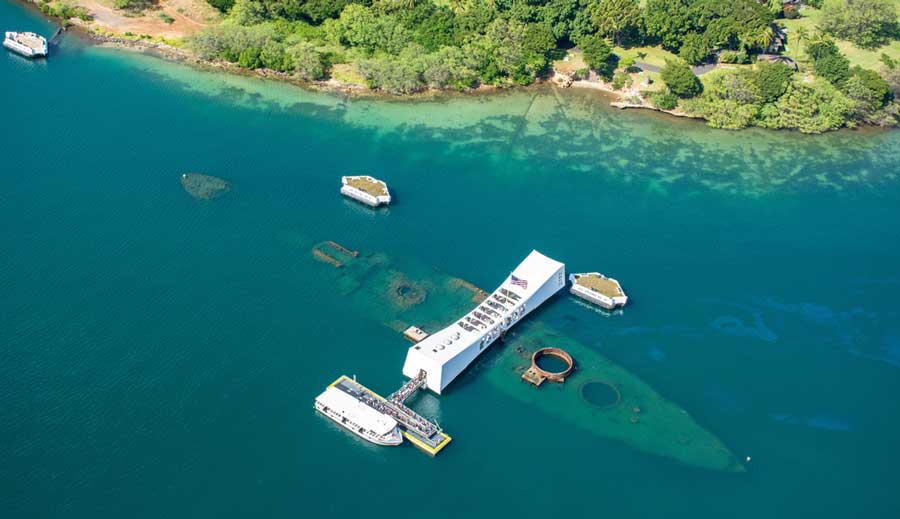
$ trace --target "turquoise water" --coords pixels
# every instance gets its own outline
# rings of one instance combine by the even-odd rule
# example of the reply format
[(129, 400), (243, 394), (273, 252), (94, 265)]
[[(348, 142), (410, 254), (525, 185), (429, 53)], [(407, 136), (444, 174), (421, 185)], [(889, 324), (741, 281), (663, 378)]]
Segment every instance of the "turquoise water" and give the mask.
[[(0, 509), (5, 517), (265, 517), (399, 514), (389, 503), (399, 503), (435, 518), (556, 514), (563, 497), (572, 516), (681, 517), (896, 517), (900, 511), (898, 460), (900, 372), (900, 229), (900, 132), (847, 131), (818, 137), (752, 131), (729, 133), (649, 114), (612, 112), (595, 92), (529, 90), (488, 97), (455, 97), (417, 103), (352, 101), (252, 79), (207, 74), (139, 55), (85, 46), (69, 35), (48, 61), (32, 62), (0, 53), (3, 125), (0, 212)], [(350, 310), (309, 255), (311, 246), (325, 239), (418, 262), (490, 289), (534, 247), (564, 262), (571, 271), (600, 270), (621, 280), (633, 303), (619, 315), (600, 314), (562, 294), (533, 318), (573, 335), (627, 369), (683, 408), (741, 457), (753, 456), (742, 475), (699, 470), (604, 440), (496, 391), (477, 365), (442, 397), (421, 397), (416, 405), (444, 425), (455, 441), (435, 460), (408, 446), (389, 450), (363, 444), (313, 413), (312, 398), (342, 372), (384, 393), (399, 386), (407, 342), (371, 314)], [(340, 174), (366, 172), (389, 181), (398, 202), (374, 213), (337, 196)], [(178, 178), (186, 170), (226, 177), (235, 189), (215, 202), (193, 200), (183, 191)], [(2, 2), (0, 26), (52, 33), (50, 26), (17, 4)]]

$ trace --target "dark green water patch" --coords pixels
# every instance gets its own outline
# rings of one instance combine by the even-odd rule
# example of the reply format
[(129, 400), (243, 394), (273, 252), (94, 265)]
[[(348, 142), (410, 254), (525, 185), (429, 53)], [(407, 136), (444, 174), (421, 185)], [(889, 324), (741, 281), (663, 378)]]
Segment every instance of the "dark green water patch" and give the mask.
[(611, 408), (617, 405), (621, 400), (621, 396), (618, 390), (612, 384), (602, 381), (591, 381), (585, 383), (580, 386), (580, 393), (583, 400), (593, 406), (603, 409)]
[(562, 359), (554, 355), (547, 354), (539, 356), (536, 362), (537, 366), (545, 371), (552, 373), (562, 373), (568, 368), (568, 364)]

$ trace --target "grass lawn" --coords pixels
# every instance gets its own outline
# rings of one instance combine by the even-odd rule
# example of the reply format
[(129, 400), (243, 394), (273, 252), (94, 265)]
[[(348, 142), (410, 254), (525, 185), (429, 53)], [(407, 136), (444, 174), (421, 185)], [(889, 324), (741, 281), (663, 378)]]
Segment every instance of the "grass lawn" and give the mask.
[[(794, 36), (798, 27), (804, 27), (811, 37), (817, 30), (822, 17), (822, 11), (807, 6), (801, 11), (802, 17), (794, 20), (778, 20), (787, 28), (788, 38), (788, 47), (784, 54), (792, 58), (799, 63), (804, 63), (807, 59), (804, 52), (806, 43), (802, 40), (798, 45)], [(895, 59), (900, 59), (900, 41), (894, 40), (889, 44), (874, 50), (860, 49), (847, 40), (836, 40), (836, 44), (852, 65), (859, 65), (864, 68), (879, 70), (883, 67), (880, 58), (882, 53), (886, 54)], [(900, 0), (894, 0), (899, 12), (900, 10)]]
[(365, 79), (358, 71), (354, 65), (350, 64), (333, 64), (331, 71), (331, 77), (345, 84), (351, 84), (367, 86), (367, 83)]
[(730, 64), (723, 64), (717, 68), (699, 76), (702, 84), (707, 87), (712, 79), (728, 72), (739, 69), (751, 69), (755, 66), (751, 64), (744, 65)]
[(557, 60), (552, 63), (552, 68), (561, 73), (570, 75), (579, 70), (587, 69), (588, 65), (583, 61), (582, 51), (568, 51), (565, 59)]
[[(624, 59), (628, 57), (632, 57), (636, 60), (652, 65), (661, 67), (665, 65), (666, 59), (672, 59), (678, 56), (664, 49), (660, 46), (631, 47), (626, 49), (622, 47), (617, 46), (613, 48), (613, 53), (617, 55), (620, 59)], [(642, 58), (641, 54), (646, 54)]]

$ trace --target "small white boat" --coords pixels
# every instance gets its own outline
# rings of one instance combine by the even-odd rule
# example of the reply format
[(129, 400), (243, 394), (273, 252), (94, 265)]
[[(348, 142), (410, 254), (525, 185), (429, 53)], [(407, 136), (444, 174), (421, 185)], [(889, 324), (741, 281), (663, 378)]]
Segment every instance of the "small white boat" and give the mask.
[(48, 42), (44, 37), (32, 32), (18, 32), (6, 31), (3, 46), (23, 56), (31, 58), (42, 57), (48, 55)]
[(320, 412), (344, 428), (363, 439), (375, 444), (385, 446), (395, 446), (402, 443), (403, 438), (396, 421), (391, 417), (375, 409), (366, 403), (357, 395), (355, 396), (333, 385), (315, 399), (315, 408)]
[(386, 183), (370, 176), (342, 176), (342, 182), (341, 193), (346, 196), (366, 204), (373, 207), (390, 204), (392, 199)]
[(597, 272), (583, 273), (572, 274), (568, 277), (572, 284), (569, 293), (610, 310), (623, 306), (627, 303), (628, 299), (618, 281)]

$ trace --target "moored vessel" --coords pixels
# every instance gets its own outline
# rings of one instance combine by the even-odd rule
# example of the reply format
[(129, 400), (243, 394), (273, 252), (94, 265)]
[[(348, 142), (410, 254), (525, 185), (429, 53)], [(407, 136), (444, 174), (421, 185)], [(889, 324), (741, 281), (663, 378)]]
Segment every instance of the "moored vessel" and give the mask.
[(576, 273), (569, 276), (572, 285), (569, 293), (610, 310), (623, 306), (627, 303), (628, 299), (623, 290), (620, 284), (616, 279), (610, 278), (598, 272), (590, 273)]
[(20, 32), (6, 31), (3, 46), (23, 56), (31, 58), (47, 56), (48, 51), (48, 45), (47, 41), (44, 37), (32, 32)]
[(378, 445), (389, 446), (399, 445), (403, 440), (397, 421), (393, 418), (377, 410), (367, 402), (371, 397), (340, 384), (343, 378), (331, 385), (315, 399), (315, 408), (320, 412), (344, 428), (365, 440)]
[(390, 204), (392, 199), (386, 183), (373, 177), (365, 175), (359, 176), (342, 176), (342, 182), (341, 193), (348, 197), (363, 203), (372, 207), (377, 207)]

